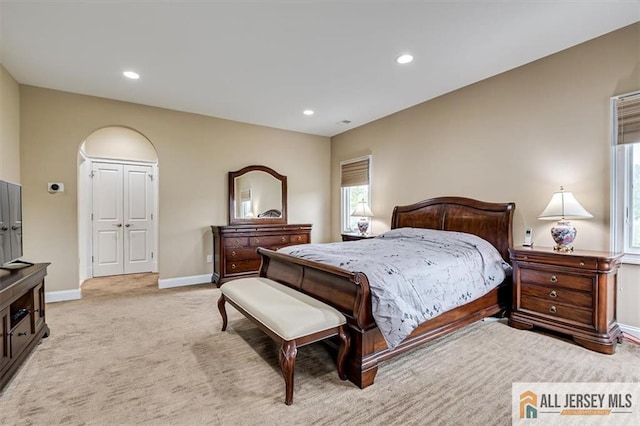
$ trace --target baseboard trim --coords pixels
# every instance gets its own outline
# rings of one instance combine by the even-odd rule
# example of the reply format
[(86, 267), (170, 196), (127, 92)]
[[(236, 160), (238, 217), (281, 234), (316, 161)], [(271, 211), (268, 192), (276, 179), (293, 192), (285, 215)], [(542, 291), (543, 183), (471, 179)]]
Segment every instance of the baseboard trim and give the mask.
[(204, 274), (202, 275), (190, 276), (165, 279), (158, 279), (158, 288), (163, 289), (179, 287), (194, 285), (205, 284), (211, 284), (211, 274)]
[(81, 299), (81, 292), (79, 288), (74, 290), (69, 290), (57, 291), (45, 292), (45, 303), (49, 303), (60, 302), (64, 301), (77, 300)]
[(629, 338), (629, 340), (634, 341), (637, 343), (640, 342), (640, 328), (632, 326), (622, 324), (618, 324), (625, 337)]

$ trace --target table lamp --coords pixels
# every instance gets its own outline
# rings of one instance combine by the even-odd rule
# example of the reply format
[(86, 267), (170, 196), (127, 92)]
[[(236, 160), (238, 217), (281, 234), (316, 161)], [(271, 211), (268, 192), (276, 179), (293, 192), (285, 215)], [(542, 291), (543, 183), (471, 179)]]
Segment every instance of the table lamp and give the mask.
[(366, 201), (362, 200), (357, 206), (351, 214), (352, 217), (361, 217), (357, 224), (361, 235), (366, 235), (369, 225), (368, 218), (374, 216), (368, 205)]
[(583, 208), (576, 199), (571, 192), (566, 192), (561, 185), (560, 191), (554, 193), (550, 201), (544, 210), (538, 217), (540, 220), (555, 220), (559, 221), (551, 228), (551, 234), (556, 244), (553, 250), (564, 252), (572, 252), (573, 248), (572, 244), (575, 239), (577, 231), (575, 227), (570, 223), (568, 219), (578, 219), (591, 218), (594, 216)]

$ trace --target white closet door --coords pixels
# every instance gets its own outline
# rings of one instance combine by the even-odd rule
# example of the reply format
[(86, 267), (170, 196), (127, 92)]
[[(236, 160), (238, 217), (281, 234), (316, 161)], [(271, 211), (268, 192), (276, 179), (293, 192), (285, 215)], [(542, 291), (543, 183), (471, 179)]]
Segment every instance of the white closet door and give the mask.
[(151, 256), (152, 238), (152, 212), (153, 206), (152, 193), (152, 166), (124, 165), (124, 196), (123, 200), (125, 236), (124, 247), (124, 274), (152, 271), (152, 264), (153, 260)]
[(93, 277), (153, 271), (153, 259), (152, 255), (153, 235), (152, 217), (153, 201), (152, 166), (103, 163), (93, 163), (92, 169), (93, 175)]
[(117, 164), (94, 163), (92, 168), (93, 212), (93, 276), (102, 276), (123, 274), (123, 235), (124, 231), (123, 214), (123, 165)]

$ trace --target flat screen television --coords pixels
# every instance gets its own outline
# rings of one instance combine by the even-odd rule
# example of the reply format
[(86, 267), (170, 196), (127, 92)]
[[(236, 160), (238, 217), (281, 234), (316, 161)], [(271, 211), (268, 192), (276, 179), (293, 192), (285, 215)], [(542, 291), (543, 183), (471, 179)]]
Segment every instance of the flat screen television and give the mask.
[(20, 185), (0, 180), (0, 267), (4, 269), (17, 269), (30, 265), (26, 262), (18, 260), (23, 256), (22, 221), (22, 188)]

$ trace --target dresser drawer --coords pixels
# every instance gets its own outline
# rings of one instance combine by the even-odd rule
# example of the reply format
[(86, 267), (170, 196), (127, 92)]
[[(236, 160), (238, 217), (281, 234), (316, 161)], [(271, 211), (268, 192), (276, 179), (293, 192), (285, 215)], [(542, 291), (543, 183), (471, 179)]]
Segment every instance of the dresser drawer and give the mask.
[(10, 336), (10, 343), (11, 357), (16, 357), (29, 342), (31, 334), (31, 313), (23, 318), (21, 320), (11, 331)]
[(285, 245), (289, 243), (289, 235), (272, 235), (270, 236), (259, 236), (250, 238), (250, 245), (254, 247), (267, 247), (279, 245)]
[(541, 314), (558, 320), (568, 320), (590, 326), (593, 326), (593, 311), (589, 309), (578, 308), (574, 306), (570, 306), (535, 297), (521, 297), (520, 309), (526, 310)]
[(586, 276), (562, 273), (540, 269), (530, 269), (523, 266), (520, 270), (520, 280), (522, 284), (547, 285), (555, 287), (561, 287), (589, 292), (593, 291), (594, 280), (593, 276)]
[(295, 234), (290, 236), (290, 243), (293, 244), (305, 244), (309, 242), (309, 234)]
[(247, 248), (238, 248), (232, 247), (234, 248), (228, 248), (225, 252), (225, 257), (227, 260), (236, 261), (243, 260), (258, 259), (259, 255), (257, 253), (257, 248), (253, 247)]
[(521, 284), (521, 298), (525, 298), (534, 297), (557, 303), (589, 309), (591, 309), (593, 304), (592, 295), (593, 294), (570, 290), (562, 287), (548, 286), (550, 287), (525, 284)]
[(225, 248), (226, 247), (248, 247), (249, 245), (249, 238), (247, 237), (235, 237), (231, 238), (225, 238), (223, 239)]
[(233, 274), (251, 272), (256, 272), (259, 270), (261, 263), (261, 258), (246, 260), (231, 261), (227, 260), (225, 263), (225, 274)]

